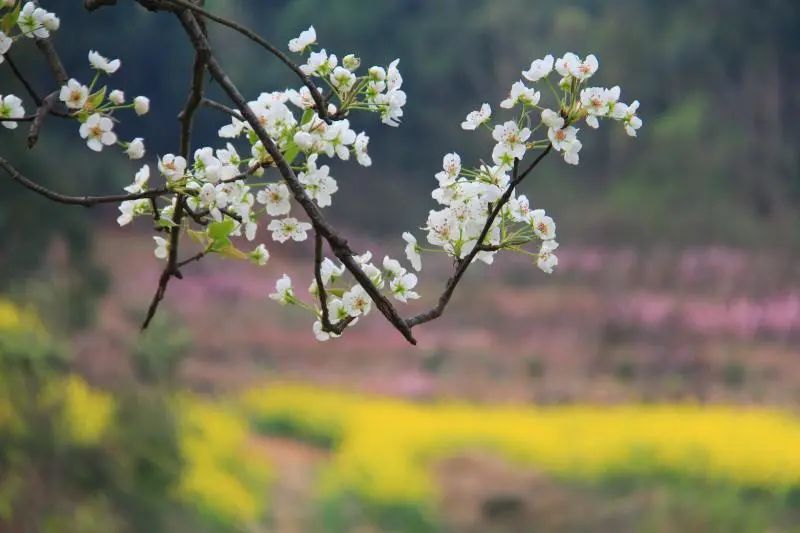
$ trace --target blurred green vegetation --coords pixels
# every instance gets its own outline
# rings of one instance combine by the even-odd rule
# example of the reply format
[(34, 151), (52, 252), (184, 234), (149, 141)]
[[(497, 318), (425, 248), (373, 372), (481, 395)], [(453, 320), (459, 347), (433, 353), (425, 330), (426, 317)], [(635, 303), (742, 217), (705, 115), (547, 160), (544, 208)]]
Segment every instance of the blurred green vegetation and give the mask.
[[(0, 493), (0, 530), (81, 533), (134, 532), (239, 532), (264, 518), (270, 471), (262, 457), (251, 454), (247, 444), (247, 424), (227, 407), (183, 393), (173, 385), (174, 371), (185, 350), (187, 340), (178, 328), (157, 327), (154, 331), (166, 341), (156, 348), (151, 340), (143, 340), (131, 353), (136, 375), (112, 393), (93, 386), (71, 370), (67, 350), (49, 335), (37, 315), (0, 298)], [(164, 359), (155, 365), (156, 357)]]
[[(470, 159), (487, 155), (487, 140), (459, 130), (461, 118), (482, 101), (498, 102), (529, 61), (548, 52), (597, 53), (601, 64), (596, 84), (621, 84), (624, 100), (639, 98), (645, 125), (636, 143), (609, 126), (585, 136), (583, 162), (576, 170), (553, 160), (526, 186), (535, 203), (554, 213), (564, 242), (632, 243), (641, 245), (722, 243), (758, 247), (798, 247), (798, 203), (800, 199), (800, 128), (796, 119), (800, 110), (800, 4), (792, 0), (741, 1), (687, 0), (666, 3), (653, 0), (590, 1), (392, 0), (384, 2), (285, 0), (274, 2), (208, 0), (208, 8), (249, 24), (279, 46), (310, 24), (316, 25), (321, 45), (342, 56), (354, 51), (368, 64), (385, 64), (399, 56), (409, 98), (404, 125), (397, 130), (355, 120), (370, 130), (374, 166), (366, 170), (338, 163), (333, 170), (342, 187), (331, 217), (376, 236), (419, 225), (433, 202), (427, 197), (442, 155), (455, 149)], [(146, 118), (129, 120), (119, 128), (123, 139), (144, 134), (150, 157), (175, 150), (178, 136), (177, 113), (188, 85), (191, 52), (176, 20), (166, 15), (154, 15), (129, 2), (88, 14), (78, 7), (49, 3), (62, 17), (62, 29), (54, 37), (70, 73), (77, 78), (87, 78), (86, 51), (91, 48), (123, 60), (123, 67), (111, 82), (129, 95), (148, 94), (154, 103)], [(91, 211), (50, 204), (4, 179), (0, 181), (0, 273), (5, 283), (34, 271), (48, 242), (58, 236), (67, 240), (70, 264), (85, 271), (93, 228), (113, 222), (111, 207)], [(65, 192), (109, 192), (130, 181), (136, 166), (111, 153), (90, 154), (70, 124), (51, 120), (35, 152), (27, 153), (21, 133), (1, 132), (3, 153), (36, 179)], [(248, 95), (298, 84), (283, 66), (241, 36), (211, 25), (211, 38), (233, 77)], [(13, 52), (40, 92), (49, 90), (52, 83), (33, 46), (19, 45)], [(213, 143), (223, 117), (210, 110), (200, 115), (195, 143)], [(22, 91), (3, 64), (0, 93)]]

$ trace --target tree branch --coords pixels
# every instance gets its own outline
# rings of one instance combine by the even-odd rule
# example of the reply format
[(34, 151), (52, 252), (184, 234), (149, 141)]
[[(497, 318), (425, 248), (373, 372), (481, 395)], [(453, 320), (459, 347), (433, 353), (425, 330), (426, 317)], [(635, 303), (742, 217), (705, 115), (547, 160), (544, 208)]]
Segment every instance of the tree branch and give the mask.
[(9, 66), (12, 70), (15, 76), (21, 83), (30, 97), (35, 102), (37, 106), (41, 105), (42, 101), (38, 94), (19, 69), (11, 57), (10, 52), (7, 52), (4, 57)]
[(134, 200), (146, 198), (154, 198), (166, 195), (171, 193), (165, 188), (161, 188), (145, 191), (138, 193), (101, 196), (74, 196), (64, 195), (53, 191), (31, 180), (23, 175), (6, 160), (0, 156), (0, 165), (9, 175), (16, 182), (48, 199), (59, 203), (89, 207), (99, 204), (108, 203), (117, 203), (130, 200)]
[(518, 174), (519, 160), (515, 160), (513, 170), (512, 179), (503, 195), (495, 204), (480, 233), (475, 246), (468, 255), (457, 261), (455, 273), (449, 278), (436, 306), (427, 311), (406, 319), (406, 324), (411, 328), (438, 318), (443, 312), (462, 277), (478, 253), (484, 249), (484, 241), (501, 209), (507, 204), (514, 190), (525, 178), (543, 159), (553, 149), (550, 143), (522, 174)]
[(325, 122), (330, 123), (330, 119), (327, 112), (327, 107), (318, 89), (311, 79), (302, 72), (297, 64), (290, 59), (279, 49), (248, 28), (236, 22), (214, 14), (186, 0), (167, 0), (168, 2), (182, 7), (195, 12), (195, 13), (234, 30), (247, 37), (267, 50), (281, 61), (295, 73), (309, 90), (314, 101), (317, 113)]
[(207, 98), (203, 98), (201, 103), (205, 106), (214, 109), (218, 110), (231, 116), (239, 120), (243, 120), (241, 114), (235, 110), (223, 104), (211, 99)]
[(337, 335), (341, 335), (344, 330), (355, 318), (350, 316), (333, 324), (330, 321), (329, 312), (327, 302), (327, 293), (323, 281), (321, 273), (322, 257), (322, 237), (319, 231), (315, 230), (315, 253), (314, 270), (321, 313), (321, 322), (323, 331)]
[[(180, 145), (181, 156), (188, 159), (189, 155), (194, 114), (198, 108), (203, 97), (203, 86), (206, 61), (210, 53), (207, 47), (195, 47), (195, 56), (191, 84), (185, 105), (178, 117), (181, 126)], [(159, 279), (158, 287), (149, 307), (141, 329), (146, 329), (155, 314), (160, 303), (163, 298), (170, 280), (174, 276), (182, 279), (177, 259), (180, 240), (181, 228), (185, 205), (185, 195), (179, 193), (176, 197), (173, 219), (174, 224), (170, 230), (169, 253), (167, 263)], [(203, 29), (198, 26), (198, 30), (203, 36)], [(180, 18), (186, 13), (179, 14)]]
[(27, 144), (29, 149), (34, 147), (38, 140), (40, 131), (46, 117), (52, 113), (52, 109), (57, 101), (59, 93), (58, 91), (53, 91), (42, 101), (38, 108), (34, 119), (32, 122), (27, 139)]

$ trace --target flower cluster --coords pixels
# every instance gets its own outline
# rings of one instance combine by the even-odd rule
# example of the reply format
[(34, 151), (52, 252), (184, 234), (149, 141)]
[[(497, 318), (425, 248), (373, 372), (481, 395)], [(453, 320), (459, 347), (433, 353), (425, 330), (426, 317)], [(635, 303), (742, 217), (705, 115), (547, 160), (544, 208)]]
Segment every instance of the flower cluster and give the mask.
[[(132, 103), (126, 105), (125, 94), (120, 90), (109, 91), (106, 86), (97, 88), (100, 75), (112, 75), (122, 66), (119, 59), (110, 60), (95, 51), (89, 51), (88, 58), (91, 68), (97, 72), (88, 86), (73, 78), (61, 86), (58, 96), (68, 113), (80, 122), (79, 133), (91, 150), (101, 152), (105, 146), (120, 145), (131, 159), (142, 158), (145, 151), (142, 138), (138, 138), (128, 143), (119, 142), (114, 130), (113, 113), (118, 110), (132, 108), (139, 116), (149, 111), (149, 99), (143, 96), (136, 97)], [(0, 29), (0, 60), (1, 64), (15, 41), (23, 37), (45, 39), (60, 27), (60, 20), (55, 14), (37, 6), (34, 2), (19, 4), (14, 0), (5, 0), (0, 3), (0, 8), (10, 8), (0, 19), (0, 28), (17, 27), (20, 33), (8, 34)], [(25, 116), (21, 99), (14, 95), (0, 96), (0, 118), (18, 119)], [(17, 127), (16, 121), (4, 121), (2, 125), (11, 130)]]
[(119, 142), (116, 134), (113, 130), (114, 124), (112, 117), (114, 112), (123, 109), (132, 109), (140, 116), (148, 113), (150, 103), (148, 97), (137, 96), (132, 103), (126, 104), (126, 98), (122, 90), (113, 90), (109, 92), (107, 86), (96, 88), (101, 75), (112, 75), (122, 66), (119, 59), (110, 60), (95, 51), (89, 51), (88, 58), (91, 68), (96, 71), (91, 83), (87, 86), (73, 78), (60, 88), (59, 99), (70, 112), (80, 123), (79, 133), (91, 150), (101, 152), (105, 146), (120, 145), (131, 159), (138, 159), (144, 156), (145, 151), (143, 140), (139, 137), (128, 143)]
[[(386, 67), (374, 66), (359, 74), (360, 60), (352, 54), (344, 56), (340, 64), (336, 55), (315, 49), (316, 31), (311, 27), (289, 43), (290, 50), (309, 55), (301, 71), (330, 88), (331, 95), (326, 101), (326, 116), (321, 117), (309, 87), (262, 93), (248, 104), (263, 130), (270, 136), (309, 197), (320, 209), (330, 206), (339, 187), (324, 159), (348, 161), (352, 158), (362, 166), (370, 166), (372, 162), (368, 152), (369, 138), (366, 133), (353, 131), (348, 116), (353, 111), (374, 112), (388, 125), (397, 126), (407, 97), (401, 88), (403, 80), (396, 59)], [(176, 154), (166, 154), (158, 159), (157, 168), (167, 189), (186, 197), (184, 208), (193, 221), (210, 221), (196, 229), (188, 227), (191, 222), (181, 221), (189, 235), (203, 246), (203, 253), (215, 253), (264, 265), (271, 256), (263, 242), (246, 252), (236, 247), (234, 237), (254, 242), (262, 226), (268, 231), (272, 241), (279, 243), (306, 241), (313, 226), (292, 214), (292, 193), (281, 178), (268, 178), (267, 170), (275, 163), (251, 125), (237, 114), (217, 131), (225, 147), (203, 147), (196, 150), (191, 162)], [(326, 257), (322, 263), (322, 277), (327, 297), (327, 310), (332, 324), (346, 319), (350, 325), (370, 311), (372, 301), (362, 286), (353, 281), (345, 285), (345, 267)], [(385, 257), (380, 267), (372, 264), (372, 254), (367, 252), (356, 259), (376, 287), (402, 303), (417, 298), (417, 276), (407, 271), (397, 260)], [(174, 227), (175, 201), (139, 199), (121, 202), (118, 223), (125, 226), (138, 216), (151, 216), (162, 229)], [(285, 275), (279, 280), (272, 298), (284, 304), (297, 305), (312, 312), (317, 318), (313, 332), (323, 341), (332, 335), (323, 330), (319, 303), (304, 303), (294, 292), (291, 279)], [(151, 178), (151, 166), (143, 165), (125, 191), (133, 193), (145, 191)], [(155, 255), (161, 259), (169, 258), (169, 240), (155, 236)], [(97, 69), (107, 72), (115, 70), (119, 64), (98, 58)], [(76, 90), (76, 101), (86, 101), (80, 86), (71, 83), (67, 91)], [(320, 292), (314, 280), (308, 290), (315, 302)], [(411, 262), (419, 270), (419, 262)]]
[[(21, 38), (46, 38), (60, 27), (60, 20), (55, 14), (37, 6), (32, 2), (27, 2), (23, 5), (17, 5), (16, 1), (6, 1), (0, 3), (0, 8), (14, 8), (4, 14), (0, 19), (0, 65), (5, 61), (5, 56), (10, 50), (15, 41)], [(0, 118), (18, 119), (26, 115), (21, 99), (15, 95), (10, 94), (5, 96), (0, 95)], [(5, 121), (0, 124), (9, 129), (17, 128), (17, 121)], [(15, 27), (18, 31), (14, 32)]]
[[(541, 90), (520, 80), (513, 83), (506, 98), (500, 102), (499, 107), (514, 113), (508, 120), (493, 121), (492, 107), (484, 102), (479, 109), (469, 112), (461, 125), (464, 130), (487, 129), (495, 143), (491, 155), (492, 164), (483, 163), (475, 167), (464, 167), (457, 152), (444, 155), (442, 170), (435, 175), (438, 184), (431, 196), (443, 207), (431, 210), (424, 228), (428, 243), (436, 248), (430, 250), (422, 248), (410, 233), (403, 234), (407, 243), (406, 252), (410, 261), (419, 267), (421, 251), (443, 251), (459, 261), (469, 257), (491, 264), (496, 253), (503, 249), (531, 256), (541, 270), (550, 274), (558, 263), (555, 222), (543, 209), (533, 209), (527, 197), (511, 189), (505, 203), (503, 197), (518, 175), (518, 166), (529, 152), (553, 149), (560, 153), (567, 164), (578, 164), (581, 147), (574, 124), (583, 119), (592, 128), (597, 128), (602, 117), (622, 122), (627, 133), (633, 137), (643, 121), (636, 115), (639, 104), (635, 101), (629, 105), (619, 102), (620, 88), (584, 87), (598, 69), (598, 62), (594, 54), (582, 59), (570, 52), (557, 60), (551, 55), (536, 60), (520, 75), (530, 82), (544, 84)], [(551, 94), (556, 105), (551, 109), (541, 105), (543, 91)], [(538, 251), (528, 251), (525, 246), (535, 241), (540, 243)], [(556, 81), (549, 80), (553, 69), (562, 77)]]
[[(377, 114), (384, 125), (399, 126), (407, 99), (397, 61), (362, 69), (360, 58), (351, 53), (340, 57), (317, 46), (317, 34), (312, 25), (288, 43), (289, 50), (302, 55), (302, 87), (262, 93), (239, 108), (245, 113), (229, 110), (231, 120), (218, 129), (219, 145), (199, 147), (193, 154), (165, 154), (141, 166), (125, 190), (129, 195), (119, 206), (118, 224), (123, 227), (142, 215), (156, 224), (154, 256), (167, 262), (168, 272), (209, 253), (265, 266), (271, 255), (264, 243), (255, 243), (262, 227), (274, 243), (305, 242), (313, 231), (320, 240), (323, 222), (312, 215), (313, 225), (291, 209), (295, 199), (307, 211), (330, 207), (339, 188), (328, 162), (354, 160), (365, 168), (371, 165), (368, 134), (351, 128), (350, 113), (360, 111)], [(531, 256), (540, 269), (550, 274), (558, 264), (555, 222), (543, 209), (533, 209), (527, 197), (514, 189), (545, 153), (554, 150), (569, 164), (578, 164), (581, 146), (576, 125), (584, 119), (590, 128), (597, 128), (601, 118), (621, 122), (629, 135), (635, 136), (642, 123), (637, 114), (639, 103), (621, 103), (619, 88), (588, 87), (587, 81), (598, 71), (598, 59), (567, 53), (556, 61), (552, 55), (533, 61), (512, 86), (498, 107), (509, 116), (497, 120), (488, 102), (466, 115), (462, 129), (488, 131), (494, 142), (490, 157), (476, 166), (465, 165), (457, 152), (445, 154), (432, 197), (440, 206), (430, 212), (422, 229), (431, 248), (424, 248), (410, 231), (402, 234), (409, 268), (388, 255), (375, 262), (371, 251), (347, 259), (337, 252), (347, 265), (318, 255), (305, 300), (296, 290), (290, 277), (284, 273), (269, 296), (281, 304), (298, 306), (314, 315), (313, 332), (321, 342), (337, 336), (370, 312), (376, 291), (403, 304), (419, 298), (417, 272), (422, 271), (422, 252), (441, 252), (452, 258), (461, 272), (475, 259), (491, 265), (498, 251), (507, 250)], [(120, 59), (110, 59), (93, 50), (87, 56), (95, 75), (88, 85), (72, 77), (60, 87), (58, 96), (69, 116), (80, 122), (79, 133), (90, 149), (97, 152), (117, 144), (132, 161), (146, 157), (143, 138), (120, 143), (114, 129), (117, 111), (131, 109), (139, 116), (149, 112), (149, 99), (140, 95), (129, 103), (124, 93), (98, 82), (121, 69)], [(19, 27), (19, 35), (0, 33), (0, 61), (19, 37), (45, 38), (59, 27), (59, 18), (29, 2), (21, 5), (15, 0), (0, 0), (0, 9), (11, 8), (0, 19), (0, 28)], [(21, 99), (13, 95), (0, 95), (0, 124), (13, 129), (25, 114)], [(202, 248), (195, 257), (179, 262), (174, 236), (183, 232)], [(524, 170), (523, 160), (537, 150), (540, 155)], [(554, 103), (545, 108), (543, 93), (552, 95)], [(534, 241), (539, 246), (534, 252), (525, 248)], [(269, 170), (278, 167), (282, 176), (272, 176)], [(561, 79), (549, 79), (554, 69)]]

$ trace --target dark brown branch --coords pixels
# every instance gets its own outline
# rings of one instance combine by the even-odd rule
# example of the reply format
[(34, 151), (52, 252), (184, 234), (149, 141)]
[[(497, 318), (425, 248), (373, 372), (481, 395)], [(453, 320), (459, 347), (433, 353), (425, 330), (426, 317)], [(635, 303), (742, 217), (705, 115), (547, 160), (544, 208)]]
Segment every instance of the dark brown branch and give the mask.
[(27, 139), (27, 144), (29, 149), (34, 147), (38, 140), (40, 131), (46, 117), (53, 112), (52, 110), (58, 99), (59, 91), (55, 91), (46, 96), (45, 98), (41, 103), (32, 122)]
[(515, 160), (513, 170), (512, 179), (503, 195), (494, 205), (478, 238), (476, 245), (467, 256), (457, 261), (455, 273), (448, 279), (445, 289), (441, 295), (436, 306), (429, 310), (414, 316), (406, 320), (406, 324), (411, 328), (438, 318), (442, 314), (458, 284), (466, 271), (479, 252), (485, 249), (484, 241), (490, 230), (496, 218), (502, 209), (508, 202), (514, 190), (524, 179), (542, 160), (552, 150), (552, 145), (548, 145), (522, 174), (518, 174), (519, 160)]
[(7, 52), (4, 57), (9, 66), (12, 70), (15, 76), (21, 83), (32, 100), (39, 106), (42, 101), (38, 94), (13, 61), (9, 52)]
[(202, 98), (202, 105), (214, 109), (218, 110), (231, 116), (239, 120), (243, 120), (241, 114), (237, 111), (223, 104), (213, 100), (206, 98)]
[(354, 317), (348, 317), (333, 324), (330, 321), (329, 311), (327, 301), (327, 292), (324, 285), (321, 273), (322, 257), (322, 237), (319, 231), (315, 230), (315, 249), (314, 272), (320, 306), (322, 330), (326, 332), (341, 335), (344, 330), (354, 319)]
[(210, 213), (206, 210), (202, 211), (195, 211), (186, 205), (185, 204), (184, 209), (186, 213), (193, 221), (199, 225), (206, 226), (208, 225), (208, 221), (204, 218)]
[(49, 39), (36, 38), (35, 41), (37, 46), (44, 55), (52, 73), (59, 86), (66, 84), (69, 78), (69, 77), (52, 43)]
[(193, 262), (198, 261), (206, 255), (207, 251), (202, 251), (188, 258), (177, 263), (176, 266), (177, 268), (181, 268), (186, 265)]
[(170, 194), (170, 191), (164, 188), (149, 190), (138, 193), (101, 196), (74, 196), (64, 195), (53, 191), (31, 180), (23, 175), (6, 160), (0, 157), (0, 165), (9, 175), (12, 179), (27, 188), (51, 200), (59, 203), (89, 207), (99, 204), (108, 203), (117, 203), (130, 200), (134, 200), (146, 198), (154, 198)]
[[(410, 343), (417, 344), (410, 329), (394, 307), (372, 282), (353, 257), (354, 253), (345, 240), (326, 220), (317, 206), (311, 199), (276, 145), (264, 129), (240, 92), (226, 74), (212, 53), (209, 53), (207, 67), (211, 75), (232, 100), (272, 158), (296, 200), (306, 212), (315, 227), (329, 243), (332, 251), (365, 290), (383, 315)], [(211, 50), (208, 41), (194, 17), (186, 12), (181, 12), (179, 16), (195, 48), (201, 50)]]
[[(209, 55), (209, 49), (195, 46), (195, 57), (193, 66), (192, 79), (185, 106), (178, 116), (181, 125), (180, 148), (181, 156), (187, 159), (189, 155), (194, 114), (198, 108), (203, 97), (203, 87), (206, 62)], [(149, 307), (141, 329), (146, 329), (155, 314), (164, 295), (171, 277), (182, 278), (177, 260), (181, 229), (186, 199), (184, 194), (178, 194), (176, 198), (173, 219), (174, 226), (170, 229), (169, 252), (167, 263), (159, 279), (158, 287)], [(198, 25), (198, 30), (202, 36), (204, 31)], [(189, 13), (181, 13), (181, 17)]]
[(267, 50), (281, 61), (295, 73), (309, 90), (314, 101), (317, 114), (326, 122), (330, 123), (330, 119), (327, 112), (327, 107), (317, 87), (306, 74), (304, 74), (297, 64), (290, 59), (280, 50), (253, 31), (242, 25), (236, 22), (214, 14), (186, 0), (168, 0), (168, 2), (193, 11), (198, 14), (213, 21), (230, 28), (242, 34)]
[(93, 11), (101, 7), (106, 6), (112, 6), (117, 4), (117, 0), (84, 0), (84, 7), (89, 11)]

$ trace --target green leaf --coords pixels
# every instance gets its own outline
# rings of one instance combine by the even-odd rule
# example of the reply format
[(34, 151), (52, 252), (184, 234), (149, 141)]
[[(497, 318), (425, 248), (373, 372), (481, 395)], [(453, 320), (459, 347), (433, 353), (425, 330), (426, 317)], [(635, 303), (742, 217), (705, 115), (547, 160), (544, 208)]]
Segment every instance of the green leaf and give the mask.
[(232, 259), (243, 260), (248, 260), (248, 255), (235, 247), (229, 241), (227, 246), (223, 247), (215, 252)]
[(190, 238), (194, 241), (200, 244), (205, 246), (207, 244), (208, 240), (206, 233), (204, 231), (200, 231), (188, 229), (187, 232)]
[(288, 147), (284, 153), (284, 158), (290, 166), (299, 153), (299, 148), (293, 141), (289, 143)]
[(229, 218), (227, 218), (222, 221), (214, 222), (209, 225), (207, 231), (208, 236), (216, 243), (217, 241), (228, 240), (228, 236), (235, 230), (235, 221)]
[(0, 27), (5, 34), (9, 34), (10, 31), (17, 22), (18, 21), (20, 10), (21, 12), (22, 3), (18, 2), (15, 8), (9, 12), (0, 19)]
[(89, 96), (88, 100), (89, 108), (92, 109), (97, 109), (103, 102), (105, 98), (106, 92), (106, 86)]

